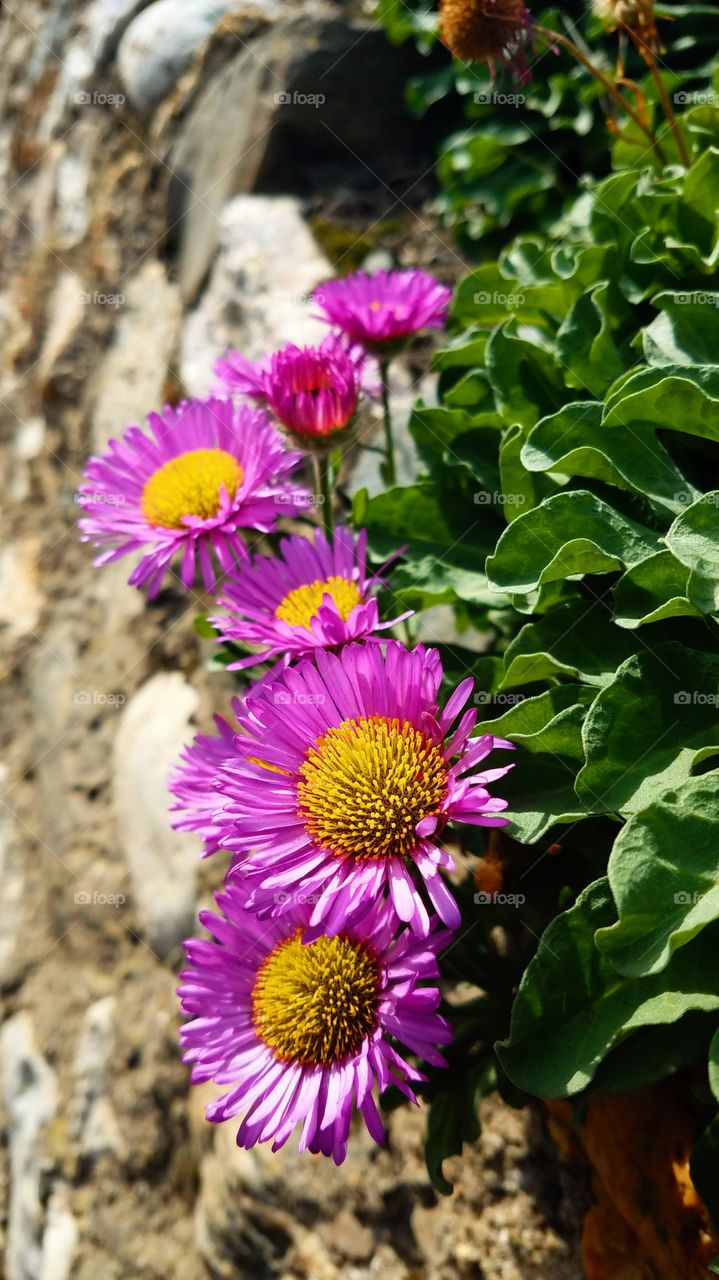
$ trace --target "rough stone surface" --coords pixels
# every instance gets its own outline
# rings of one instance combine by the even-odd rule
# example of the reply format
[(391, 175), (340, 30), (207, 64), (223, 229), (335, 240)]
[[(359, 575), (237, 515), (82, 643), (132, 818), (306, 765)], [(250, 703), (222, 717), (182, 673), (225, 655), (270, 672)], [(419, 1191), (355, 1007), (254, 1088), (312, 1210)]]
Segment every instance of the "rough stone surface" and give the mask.
[(253, 359), (290, 341), (302, 345), (319, 341), (326, 335), (327, 327), (313, 317), (307, 299), (316, 285), (331, 274), (331, 267), (313, 239), (301, 215), (300, 204), (294, 197), (249, 195), (236, 197), (222, 211), (223, 235), (215, 266), (198, 306), (188, 316), (183, 328), (180, 362), (181, 378), (193, 395), (205, 394), (213, 381), (212, 364), (229, 344)]
[[(172, 22), (149, 51), (135, 47), (135, 69), (159, 104), (139, 118), (118, 75), (117, 45), (148, 5), (125, 0), (17, 0), (3, 11), (0, 75), (0, 396), (2, 400), (0, 541), (17, 590), (0, 592), (7, 625), (0, 638), (0, 963), (4, 1089), (0, 1122), (0, 1198), (6, 1280), (359, 1280), (579, 1280), (575, 1204), (538, 1123), (490, 1098), (483, 1106), (483, 1137), (445, 1170), (457, 1182), (454, 1197), (438, 1202), (428, 1182), (421, 1149), (424, 1115), (401, 1110), (391, 1117), (389, 1147), (381, 1152), (357, 1129), (347, 1163), (338, 1171), (293, 1150), (238, 1152), (232, 1124), (216, 1130), (201, 1115), (209, 1091), (192, 1087), (178, 1051), (177, 940), (222, 882), (224, 859), (199, 860), (196, 841), (183, 842), (168, 826), (163, 778), (183, 740), (228, 707), (234, 679), (205, 669), (212, 647), (193, 632), (192, 617), (211, 603), (169, 587), (150, 605), (127, 584), (128, 561), (93, 570), (91, 549), (78, 542), (76, 492), (86, 456), (164, 402), (207, 389), (213, 359), (229, 341), (255, 357), (287, 340), (313, 341), (324, 333), (303, 300), (334, 265), (420, 265), (450, 278), (462, 267), (431, 213), (430, 161), (408, 145), (400, 99), (408, 70), (371, 21), (370, 0), (332, 6), (328, 0), (253, 0), (230, 12), (167, 72), (151, 71), (189, 28), (193, 5), (173, 3)], [(289, 68), (270, 92), (271, 129), (260, 168), (228, 205), (224, 168), (236, 159), (240, 114), (259, 120), (269, 86), (235, 79), (248, 42), (268, 37), (278, 66)], [(183, 155), (191, 187), (210, 208), (195, 211), (172, 166)], [(274, 103), (274, 93), (325, 94), (322, 111), (299, 100)], [(410, 364), (395, 386), (396, 416), (418, 370)], [(292, 23), (323, 34), (315, 55), (286, 18), (289, 3)], [(235, 97), (218, 94), (226, 74)]]
[(179, 8), (175, 0), (155, 0), (131, 22), (121, 40), (118, 52), (118, 67), (121, 80), (133, 106), (144, 114), (161, 101), (224, 14), (239, 7), (238, 0), (185, 0)]
[(198, 694), (178, 672), (158, 673), (136, 693), (123, 712), (115, 742), (114, 795), (121, 846), (128, 868), (140, 919), (149, 945), (165, 955), (191, 930), (195, 916), (196, 859), (196, 840), (173, 831), (169, 826), (167, 781), (184, 745), (192, 736), (191, 718), (198, 708)]

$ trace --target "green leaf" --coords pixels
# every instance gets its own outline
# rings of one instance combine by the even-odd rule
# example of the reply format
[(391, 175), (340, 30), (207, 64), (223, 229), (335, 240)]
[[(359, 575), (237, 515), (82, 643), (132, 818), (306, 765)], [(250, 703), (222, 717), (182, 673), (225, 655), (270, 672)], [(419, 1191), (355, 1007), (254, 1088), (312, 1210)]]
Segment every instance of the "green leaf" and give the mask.
[(460, 1154), (465, 1143), (475, 1142), (479, 1138), (481, 1130), (478, 1113), (479, 1103), (491, 1087), (486, 1062), (480, 1062), (455, 1079), (454, 1088), (443, 1090), (433, 1099), (429, 1109), (425, 1142), (425, 1158), (431, 1182), (439, 1194), (450, 1195), (454, 1186), (444, 1176), (442, 1165), (445, 1159)]
[(527, 437), (527, 429), (515, 424), (506, 430), (500, 447), (499, 462), (501, 478), (502, 509), (508, 524), (525, 511), (538, 505), (554, 488), (551, 479), (543, 477), (536, 477), (529, 473), (522, 461), (523, 447)]
[(688, 291), (684, 293), (664, 292), (652, 299), (652, 305), (660, 309), (661, 314), (642, 331), (644, 351), (647, 362), (652, 365), (713, 365), (719, 361), (719, 292)]
[(719, 751), (719, 718), (716, 713), (719, 696), (719, 655), (690, 649), (677, 643), (667, 643), (629, 658), (617, 671), (614, 681), (601, 690), (587, 716), (583, 732), (586, 762), (576, 781), (576, 791), (585, 804), (594, 804), (607, 812), (636, 813), (667, 791), (687, 781), (696, 767)]
[(641, 370), (624, 381), (617, 391), (607, 397), (603, 421), (606, 427), (632, 427), (643, 424), (650, 424), (713, 440), (719, 440), (719, 366), (675, 366)]
[(602, 404), (597, 402), (585, 401), (566, 404), (559, 412), (540, 421), (531, 432), (522, 452), (522, 462), (529, 472), (555, 470), (571, 476), (580, 475), (597, 479), (646, 496), (674, 514), (696, 495), (657, 438), (655, 428), (642, 425), (620, 433), (608, 432), (602, 423)]
[(562, 367), (550, 351), (542, 349), (536, 337), (532, 340), (522, 337), (507, 323), (494, 330), (488, 343), (486, 356), (488, 373), (494, 390), (498, 409), (508, 422), (517, 422), (524, 426), (532, 426), (542, 417), (560, 407), (567, 398)]
[(679, 616), (701, 617), (700, 612), (690, 601), (687, 595), (689, 572), (667, 549), (647, 558), (625, 573), (614, 588), (615, 622), (622, 628), (633, 629), (645, 624)]
[(670, 791), (633, 816), (618, 835), (609, 860), (608, 878), (620, 919), (614, 925), (597, 933), (596, 944), (622, 974), (635, 977), (658, 972), (666, 967), (674, 951), (690, 942), (705, 926), (719, 917), (719, 818), (717, 814), (717, 773), (689, 780), (675, 791)]
[(627, 349), (627, 338), (631, 336), (630, 323), (632, 312), (614, 283), (604, 281), (595, 285), (579, 297), (557, 332), (557, 355), (565, 366), (565, 380), (567, 385), (599, 395), (624, 371), (630, 362)]
[(487, 565), (488, 576), (497, 589), (521, 593), (535, 590), (539, 585), (578, 574), (601, 573), (636, 564), (657, 549), (657, 535), (619, 514), (615, 509), (586, 490), (572, 490), (549, 497), (538, 507), (520, 516), (506, 529)]
[[(710, 1123), (694, 1147), (690, 1163), (691, 1178), (713, 1221), (715, 1228), (719, 1229), (719, 1115), (716, 1115)], [(719, 1274), (719, 1257), (708, 1266), (715, 1274)]]
[(715, 1014), (690, 1012), (682, 1017), (676, 1025), (649, 1027), (635, 1032), (622, 1041), (601, 1064), (593, 1081), (592, 1089), (605, 1093), (629, 1092), (643, 1087), (705, 1061), (716, 1022)]
[(665, 538), (666, 545), (679, 562), (691, 571), (688, 582), (687, 594), (692, 603), (703, 613), (713, 614), (719, 611), (719, 491), (714, 491), (705, 495), (686, 509), (673, 523)]
[(718, 1102), (719, 1100), (719, 1028), (713, 1036), (709, 1049), (709, 1081), (711, 1089)]
[(554, 920), (544, 932), (537, 953), (524, 975), (513, 1007), (510, 1038), (496, 1048), (503, 1067), (516, 1086), (540, 1097), (565, 1097), (585, 1089), (609, 1052), (639, 1028), (674, 1024), (690, 1010), (719, 1010), (719, 968), (715, 963), (719, 934), (716, 926), (707, 930), (675, 954), (665, 973), (642, 978), (623, 978), (593, 944), (596, 930), (612, 924), (615, 914), (606, 879), (588, 886), (573, 907)]
[[(489, 733), (508, 738), (518, 748), (514, 768), (502, 781), (501, 793), (508, 801), (509, 833), (524, 843), (532, 843), (553, 826), (578, 820), (588, 812), (578, 801), (571, 784), (583, 759), (581, 732), (582, 722), (595, 691), (579, 685), (561, 685), (536, 697), (526, 698), (516, 695), (515, 705), (495, 719), (485, 721), (477, 727), (476, 733)], [(510, 694), (496, 694), (488, 697), (481, 691), (474, 695), (478, 705), (493, 703), (502, 707), (510, 699)]]
[(614, 625), (601, 604), (596, 601), (571, 601), (560, 605), (539, 620), (526, 624), (508, 647), (505, 654), (506, 672), (501, 684), (503, 689), (554, 677), (567, 677), (601, 687), (613, 679), (616, 669), (637, 647), (636, 642)]

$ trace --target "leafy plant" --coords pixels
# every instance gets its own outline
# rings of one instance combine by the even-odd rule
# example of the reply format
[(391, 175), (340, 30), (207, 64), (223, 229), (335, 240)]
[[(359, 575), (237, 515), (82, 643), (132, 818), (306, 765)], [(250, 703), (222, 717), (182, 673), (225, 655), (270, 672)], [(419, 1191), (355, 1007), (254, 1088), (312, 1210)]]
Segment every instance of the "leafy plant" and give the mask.
[[(514, 842), (498, 847), (504, 887), (517, 903), (503, 912), (501, 969), (480, 983), (494, 1000), (491, 1034), (499, 1036), (499, 1077), (509, 1092), (585, 1100), (593, 1089), (621, 1090), (693, 1066), (705, 1069), (712, 1087), (703, 1103), (707, 1127), (693, 1159), (697, 1185), (718, 1222), (719, 981), (715, 959), (719, 930), (719, 359), (718, 110), (701, 104), (681, 117), (693, 158), (689, 169), (625, 168), (595, 183), (568, 209), (562, 231), (520, 235), (461, 282), (454, 303), (455, 334), (437, 358), (439, 407), (418, 406), (409, 426), (426, 473), (412, 486), (354, 502), (377, 556), (386, 548), (390, 531), (408, 547), (393, 582), (401, 599), (418, 607), (452, 602), (461, 625), (471, 622), (485, 634), (485, 652), (456, 649), (456, 660), (477, 677), (486, 720), (478, 729), (508, 736), (517, 746), (517, 767), (507, 782)], [(478, 949), (492, 951), (497, 908), (466, 894), (464, 927)], [(475, 1059), (484, 1062), (490, 1035), (484, 1006), (468, 1042)], [(437, 1136), (447, 1106), (443, 1080), (433, 1102), (433, 1168), (438, 1169)], [(513, 1000), (511, 970), (524, 974)], [(465, 948), (463, 976), (473, 982)], [(456, 1149), (456, 1138), (447, 1137), (445, 1155)]]

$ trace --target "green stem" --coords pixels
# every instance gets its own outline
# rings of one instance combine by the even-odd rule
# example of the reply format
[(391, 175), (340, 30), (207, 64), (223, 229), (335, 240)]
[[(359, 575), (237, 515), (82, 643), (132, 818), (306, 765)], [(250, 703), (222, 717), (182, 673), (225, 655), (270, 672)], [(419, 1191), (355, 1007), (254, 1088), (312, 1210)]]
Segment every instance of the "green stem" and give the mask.
[(661, 163), (666, 165), (666, 157), (655, 135), (639, 114), (604, 74), (583, 52), (571, 39), (557, 32), (536, 24), (533, 28), (534, 33), (562, 46), (569, 52), (589, 71), (624, 112), (628, 115), (647, 138)]
[(385, 450), (384, 481), (389, 486), (394, 486), (396, 482), (396, 472), (392, 423), (390, 409), (388, 376), (389, 362), (386, 358), (380, 361), (380, 375), (385, 438)]
[(632, 40), (640, 55), (648, 66), (657, 90), (661, 104), (675, 140), (683, 166), (688, 169), (691, 165), (691, 158), (688, 152), (677, 118), (668, 96), (652, 49), (642, 41), (638, 35), (629, 28), (622, 24)]
[(332, 541), (334, 529), (333, 506), (333, 482), (331, 457), (328, 449), (327, 451), (315, 451), (312, 456), (315, 479), (315, 496), (317, 505), (320, 509), (323, 528), (328, 540)]

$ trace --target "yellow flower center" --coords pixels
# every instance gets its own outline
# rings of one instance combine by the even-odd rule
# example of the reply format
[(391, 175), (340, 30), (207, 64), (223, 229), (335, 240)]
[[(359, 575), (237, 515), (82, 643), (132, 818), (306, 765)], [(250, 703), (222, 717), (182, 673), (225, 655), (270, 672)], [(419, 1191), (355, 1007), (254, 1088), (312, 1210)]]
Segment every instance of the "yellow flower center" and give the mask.
[(316, 615), (326, 594), (330, 595), (342, 620), (346, 621), (355, 606), (362, 602), (362, 595), (356, 582), (340, 576), (333, 576), (325, 580), (318, 579), (294, 589), (280, 602), (275, 613), (276, 618), (291, 625), (309, 629), (311, 621)]
[(221, 449), (203, 448), (187, 452), (166, 462), (146, 481), (141, 498), (142, 511), (150, 524), (175, 529), (184, 529), (183, 517), (190, 515), (207, 520), (216, 515), (220, 506), (220, 490), (223, 485), (230, 498), (234, 497), (243, 477), (242, 467), (231, 454)]
[(303, 945), (299, 929), (294, 936), (279, 943), (267, 958), (258, 973), (252, 996), (253, 1018), (258, 1035), (280, 1061), (313, 1065), (339, 1062), (356, 1052), (375, 1026), (380, 977), (375, 960), (365, 947), (342, 936), (330, 938), (323, 935), (310, 945)]
[(349, 719), (328, 730), (310, 749), (300, 768), (299, 807), (308, 832), (317, 844), (338, 856), (364, 859), (402, 857), (411, 853), (417, 845), (416, 826), (424, 817), (440, 814), (447, 789), (448, 770), (440, 750), (419, 730), (409, 723), (374, 715), (367, 719)]

